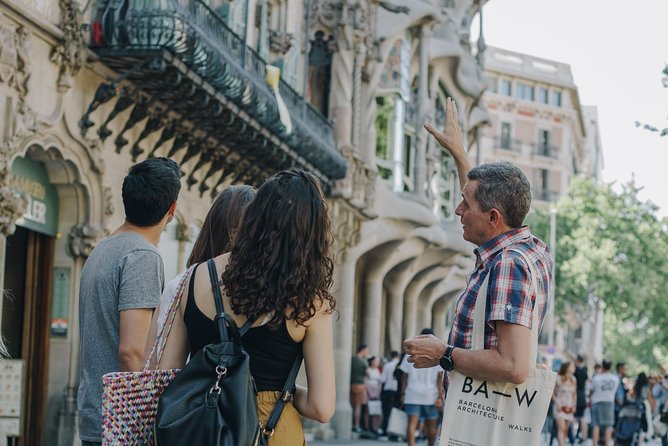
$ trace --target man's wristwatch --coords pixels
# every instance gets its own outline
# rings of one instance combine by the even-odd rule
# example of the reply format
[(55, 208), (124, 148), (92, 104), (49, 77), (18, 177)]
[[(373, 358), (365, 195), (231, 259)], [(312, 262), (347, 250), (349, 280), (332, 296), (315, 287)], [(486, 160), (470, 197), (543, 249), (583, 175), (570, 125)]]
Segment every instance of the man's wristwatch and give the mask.
[(453, 370), (454, 368), (454, 364), (451, 356), (454, 349), (454, 347), (450, 345), (447, 345), (446, 348), (444, 355), (440, 358), (440, 365), (444, 370), (448, 372)]

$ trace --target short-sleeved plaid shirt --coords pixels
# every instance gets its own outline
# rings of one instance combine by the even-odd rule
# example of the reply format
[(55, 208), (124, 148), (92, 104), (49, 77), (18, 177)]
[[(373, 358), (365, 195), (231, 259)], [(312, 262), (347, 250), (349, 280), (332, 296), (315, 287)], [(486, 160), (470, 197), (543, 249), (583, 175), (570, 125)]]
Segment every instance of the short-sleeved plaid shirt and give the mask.
[[(553, 259), (546, 244), (532, 235), (528, 227), (524, 226), (498, 236), (475, 249), (476, 259), (475, 269), (468, 279), (466, 288), (456, 302), (455, 315), (448, 343), (456, 347), (470, 349), (472, 344), (473, 313), (478, 292), (487, 274), (491, 274), (488, 284), (485, 333), (485, 349), (497, 348), (498, 342), (494, 321), (503, 321), (531, 328), (534, 307), (540, 312), (541, 325), (547, 308), (548, 296), (548, 286), (552, 281)], [(507, 249), (512, 248), (525, 253), (532, 262), (535, 270), (539, 276), (536, 280), (538, 290), (534, 290), (526, 261), (519, 253)]]

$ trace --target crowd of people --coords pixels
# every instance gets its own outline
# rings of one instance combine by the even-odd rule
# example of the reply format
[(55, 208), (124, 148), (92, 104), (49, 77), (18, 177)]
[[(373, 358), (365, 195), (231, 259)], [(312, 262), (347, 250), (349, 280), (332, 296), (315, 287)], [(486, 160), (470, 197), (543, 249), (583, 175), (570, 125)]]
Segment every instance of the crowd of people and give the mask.
[[(369, 355), (368, 346), (361, 344), (351, 362), (351, 378), (350, 399), (353, 410), (353, 431), (370, 438), (386, 437), (391, 440), (406, 438), (410, 446), (414, 445), (420, 439), (426, 439), (430, 446), (435, 444), (443, 416), (443, 369), (438, 366), (426, 368), (415, 368), (408, 360), (408, 356), (400, 355), (398, 351), (391, 351), (389, 359)], [(405, 432), (388, 429), (393, 408), (402, 409), (407, 419)], [(430, 328), (424, 328), (420, 335), (434, 334)]]
[(622, 362), (617, 363), (613, 371), (612, 362), (605, 360), (595, 365), (591, 377), (582, 355), (578, 356), (574, 363), (564, 362), (560, 367), (551, 406), (551, 413), (545, 426), (552, 426), (548, 433), (552, 439), (556, 436), (559, 446), (568, 444), (605, 445), (619, 444), (640, 445), (653, 438), (660, 438), (664, 446), (668, 446), (668, 436), (661, 426), (668, 422), (668, 374), (664, 366), (659, 366), (657, 373), (649, 374), (642, 372), (633, 377), (627, 376), (627, 365)]

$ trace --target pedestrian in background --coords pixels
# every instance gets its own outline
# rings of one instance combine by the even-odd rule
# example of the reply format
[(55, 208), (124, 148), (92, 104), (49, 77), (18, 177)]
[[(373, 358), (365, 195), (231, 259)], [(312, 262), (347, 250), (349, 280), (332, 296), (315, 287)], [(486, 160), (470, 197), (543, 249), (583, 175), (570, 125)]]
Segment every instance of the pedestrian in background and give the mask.
[(384, 435), (387, 435), (387, 427), (392, 407), (397, 407), (400, 405), (399, 396), (399, 384), (395, 376), (395, 372), (399, 365), (399, 360), (400, 356), (398, 351), (393, 350), (390, 354), (390, 359), (383, 367), (381, 375), (381, 381), (383, 386), (381, 394), (382, 414), (383, 419), (381, 428)]
[(611, 443), (613, 427), (615, 424), (615, 400), (618, 387), (622, 385), (618, 377), (611, 373), (612, 362), (605, 360), (602, 363), (602, 369), (601, 373), (594, 375), (592, 380), (591, 399), (592, 406), (591, 411), (592, 440), (594, 446), (598, 446), (601, 428), (603, 430), (604, 444), (607, 446)]
[[(405, 374), (403, 375), (402, 390), (404, 409), (408, 416), (407, 440), (409, 446), (414, 446), (416, 441), (415, 434), (420, 418), (424, 419), (427, 432), (428, 446), (434, 446), (437, 434), (437, 424), (439, 416), (438, 408), (443, 407), (443, 390), (442, 385), (443, 371), (438, 365), (426, 368), (415, 368), (406, 355), (400, 367)], [(433, 329), (426, 328), (421, 331), (421, 335), (433, 335)]]
[(373, 356), (368, 359), (368, 367), (366, 370), (365, 383), (367, 395), (367, 411), (368, 419), (366, 424), (369, 430), (376, 435), (382, 434), (380, 428), (382, 420), (382, 404), (380, 400), (382, 389), (382, 384), (380, 366), (380, 357)]
[(350, 401), (353, 411), (353, 432), (362, 433), (361, 420), (362, 422), (362, 411), (367, 402), (367, 398), (365, 380), (367, 365), (368, 347), (364, 344), (360, 344), (357, 349), (356, 355), (352, 357), (351, 362), (350, 385)]
[(577, 403), (577, 384), (573, 373), (575, 369), (574, 365), (570, 362), (563, 362), (560, 368), (556, 382), (553, 398), (553, 416), (557, 426), (557, 435), (559, 446), (565, 445), (569, 430), (574, 417), (575, 408)]
[(156, 247), (165, 226), (174, 218), (180, 186), (181, 171), (175, 162), (166, 158), (150, 158), (131, 167), (123, 182), (122, 195), (125, 212), (125, 222), (109, 236), (99, 242), (88, 258), (81, 272), (79, 299), (80, 381), (77, 398), (80, 437), (84, 446), (102, 443), (102, 375), (112, 372), (142, 370), (144, 363), (144, 352), (154, 307), (158, 305), (164, 282), (164, 266)]
[(576, 381), (577, 397), (576, 407), (574, 415), (574, 419), (578, 423), (580, 440), (582, 442), (588, 438), (588, 425), (585, 415), (584, 417), (587, 406), (587, 394), (586, 389), (588, 378), (588, 371), (583, 356), (577, 355), (575, 363), (575, 367), (574, 376)]

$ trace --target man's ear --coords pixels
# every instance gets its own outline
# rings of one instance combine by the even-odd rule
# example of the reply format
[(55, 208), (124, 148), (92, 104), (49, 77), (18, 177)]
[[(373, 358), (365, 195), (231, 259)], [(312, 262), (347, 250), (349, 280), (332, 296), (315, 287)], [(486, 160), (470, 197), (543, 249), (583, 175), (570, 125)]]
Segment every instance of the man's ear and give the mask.
[(489, 222), (495, 227), (497, 227), (504, 222), (504, 218), (503, 216), (496, 208), (492, 208), (490, 211), (489, 216)]
[(177, 201), (174, 201), (170, 207), (168, 211), (168, 213), (172, 219), (175, 215), (177, 207)]

